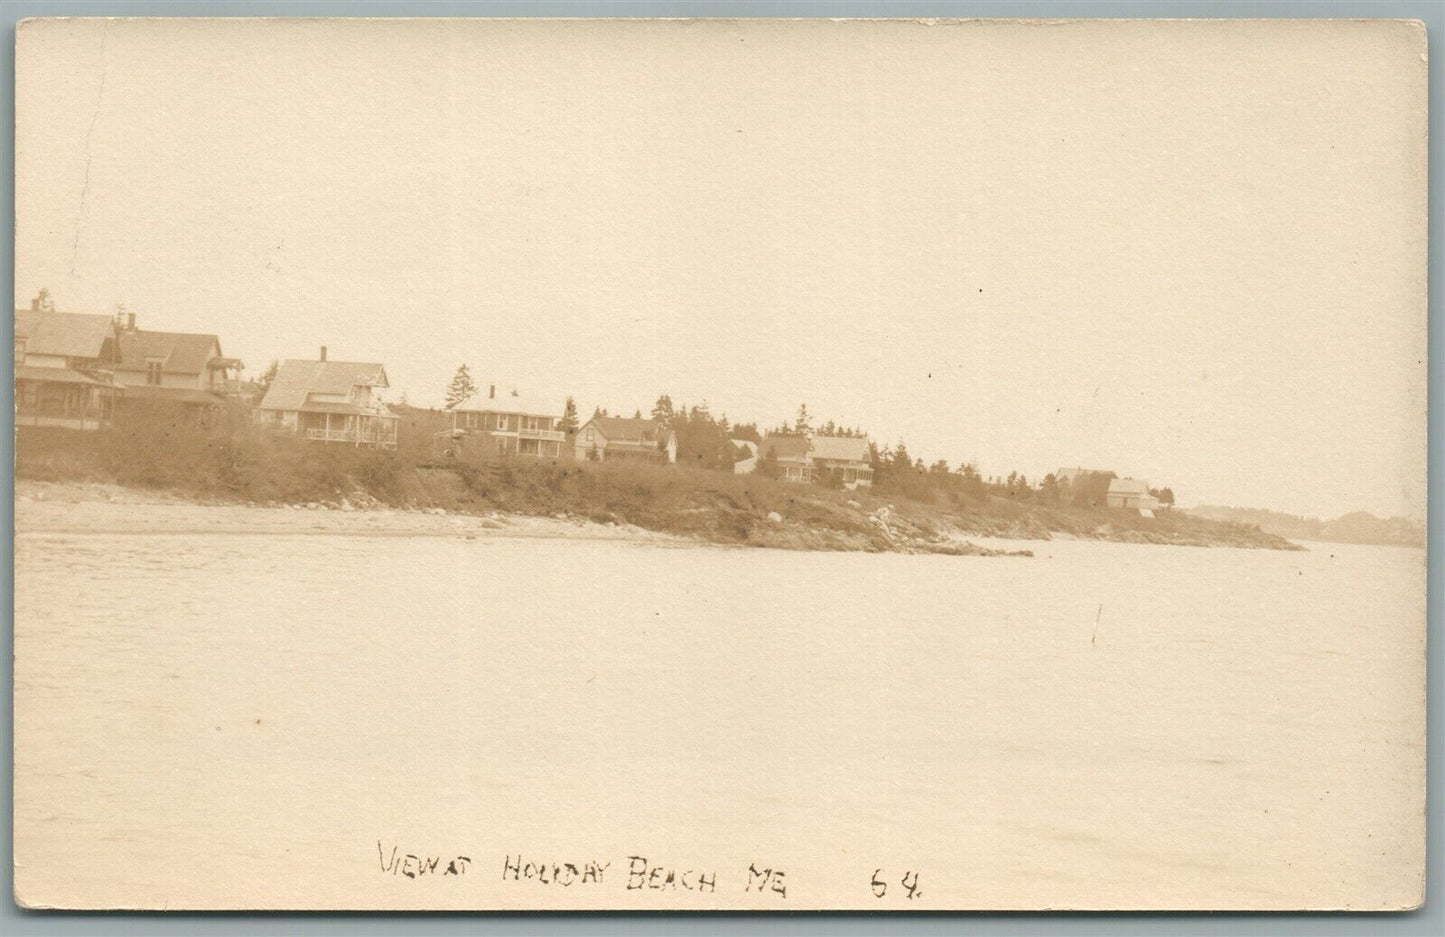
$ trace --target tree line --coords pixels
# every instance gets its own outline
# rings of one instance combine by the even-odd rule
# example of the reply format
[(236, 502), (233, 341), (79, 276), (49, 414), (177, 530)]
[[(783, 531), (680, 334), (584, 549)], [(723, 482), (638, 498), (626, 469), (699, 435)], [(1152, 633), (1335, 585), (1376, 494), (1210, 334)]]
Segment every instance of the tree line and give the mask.
[[(965, 461), (953, 466), (941, 458), (930, 463), (913, 456), (902, 439), (890, 446), (868, 440), (868, 461), (873, 471), (872, 486), (875, 492), (931, 502), (941, 497), (956, 499), (998, 497), (1026, 503), (1104, 505), (1113, 472), (1083, 472), (1071, 483), (1051, 473), (1034, 482), (1016, 470), (1005, 475), (983, 476), (974, 463)], [(753, 455), (734, 441), (741, 440), (760, 444), (765, 436), (756, 422), (731, 422), (726, 414), (714, 416), (705, 402), (691, 406), (675, 403), (669, 393), (660, 394), (646, 418), (677, 437), (677, 463), (708, 470), (731, 471), (736, 463)], [(861, 427), (847, 426), (831, 419), (819, 422), (803, 402), (791, 421), (783, 421), (765, 432), (769, 435), (868, 438)], [(446, 390), (446, 410), (454, 409), (479, 392), (463, 363)], [(775, 454), (759, 452), (756, 472), (776, 478), (782, 474)], [(576, 404), (570, 395), (565, 402), (561, 430), (574, 433), (579, 427)], [(1175, 502), (1171, 488), (1149, 488), (1149, 493), (1168, 506)], [(592, 416), (611, 416), (606, 407), (597, 407)], [(633, 418), (645, 418), (640, 408), (633, 412)], [(836, 479), (819, 478), (822, 484), (836, 483)]]

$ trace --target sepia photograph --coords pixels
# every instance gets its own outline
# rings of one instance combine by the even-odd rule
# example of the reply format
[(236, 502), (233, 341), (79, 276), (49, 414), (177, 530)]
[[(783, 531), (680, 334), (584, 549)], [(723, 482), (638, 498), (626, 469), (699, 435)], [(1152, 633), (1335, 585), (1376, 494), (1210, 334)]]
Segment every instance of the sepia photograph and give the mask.
[(37, 910), (1410, 911), (1426, 900), (1427, 41), (1422, 22), (1384, 19), (1204, 20), (37, 18), (16, 28), (14, 350), (14, 901)]

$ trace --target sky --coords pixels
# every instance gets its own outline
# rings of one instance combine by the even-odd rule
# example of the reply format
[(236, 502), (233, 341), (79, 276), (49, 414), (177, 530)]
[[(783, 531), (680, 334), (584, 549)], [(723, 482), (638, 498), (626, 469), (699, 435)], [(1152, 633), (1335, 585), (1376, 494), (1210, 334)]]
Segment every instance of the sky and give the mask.
[(64, 21), (22, 24), (17, 52), (17, 307), (47, 287), (60, 311), (107, 312), (122, 302), (144, 329), (213, 332), (253, 377), (275, 358), (383, 361), (394, 399), (435, 406), (460, 362), (481, 383), (623, 413), (647, 412), (660, 393), (765, 427), (793, 417), (799, 405), (918, 455), (1036, 479), (1062, 466), (1100, 467), (1172, 487), (1181, 503), (1256, 506), (1327, 518), (1353, 509), (1423, 519), (1425, 503), (1425, 72), (1423, 31), (1403, 22), (1277, 22), (1265, 37), (1236, 22), (1020, 23), (387, 21)]

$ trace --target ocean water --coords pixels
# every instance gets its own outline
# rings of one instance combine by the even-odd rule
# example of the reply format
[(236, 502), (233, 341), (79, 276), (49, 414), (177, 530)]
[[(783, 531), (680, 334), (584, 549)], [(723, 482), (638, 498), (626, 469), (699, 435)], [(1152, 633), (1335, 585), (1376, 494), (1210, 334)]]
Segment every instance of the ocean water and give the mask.
[(579, 541), (296, 535), (101, 535), (23, 532), (16, 537), (16, 882), (28, 903), (96, 907), (710, 907), (805, 908), (1399, 907), (1419, 898), (1424, 856), (1424, 553), (1418, 550), (1319, 544), (1302, 553), (1031, 541), (1033, 559), (809, 553)]

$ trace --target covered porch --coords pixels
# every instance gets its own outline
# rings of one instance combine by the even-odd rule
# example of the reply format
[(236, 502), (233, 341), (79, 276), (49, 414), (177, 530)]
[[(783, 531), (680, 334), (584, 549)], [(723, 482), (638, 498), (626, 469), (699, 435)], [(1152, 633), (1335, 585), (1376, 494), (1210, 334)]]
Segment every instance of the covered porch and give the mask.
[(211, 392), (233, 397), (241, 395), (242, 389), (241, 375), (245, 365), (240, 359), (221, 357), (212, 359), (206, 363), (207, 379), (207, 389)]
[(337, 404), (333, 405), (316, 405), (298, 414), (298, 432), (309, 439), (330, 443), (338, 443), (389, 449), (395, 449), (397, 442), (398, 418), (392, 415), (367, 412), (353, 405)]
[(95, 430), (108, 423), (112, 418), (119, 389), (106, 375), (91, 374), (68, 368), (48, 368), (20, 365), (16, 367), (16, 426), (48, 426), (87, 430)]

